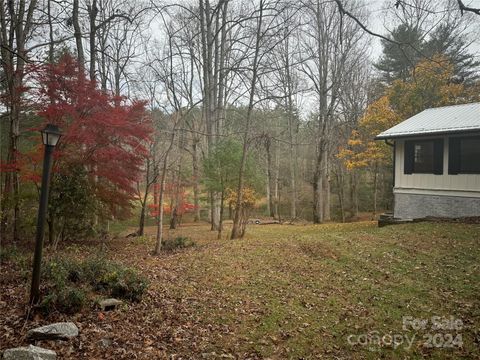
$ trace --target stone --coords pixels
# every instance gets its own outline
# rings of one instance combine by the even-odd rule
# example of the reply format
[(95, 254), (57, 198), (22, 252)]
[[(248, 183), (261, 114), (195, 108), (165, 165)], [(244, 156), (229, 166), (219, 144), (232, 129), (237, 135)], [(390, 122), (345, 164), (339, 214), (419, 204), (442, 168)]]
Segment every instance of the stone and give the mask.
[(111, 340), (113, 339), (107, 338), (102, 338), (100, 341), (100, 345), (105, 348), (109, 347), (111, 346), (113, 341)]
[(59, 322), (61, 323), (56, 323), (29, 330), (27, 334), (27, 338), (31, 340), (67, 340), (74, 337), (78, 336), (79, 331), (77, 326), (71, 322)]
[(3, 354), (3, 359), (8, 360), (55, 360), (57, 357), (55, 352), (51, 350), (31, 345), (27, 347), (21, 347), (9, 349), (5, 350)]
[(110, 299), (101, 300), (99, 304), (101, 309), (104, 311), (107, 311), (114, 310), (124, 302), (114, 298), (108, 298)]

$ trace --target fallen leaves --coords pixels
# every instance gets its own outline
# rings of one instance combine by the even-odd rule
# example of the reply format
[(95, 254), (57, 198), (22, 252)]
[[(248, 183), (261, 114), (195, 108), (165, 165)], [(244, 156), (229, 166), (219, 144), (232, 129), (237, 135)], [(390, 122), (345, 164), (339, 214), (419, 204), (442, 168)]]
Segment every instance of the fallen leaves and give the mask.
[[(378, 229), (373, 223), (317, 226), (265, 226), (252, 228), (244, 240), (218, 242), (206, 226), (190, 226), (176, 230), (172, 236), (183, 235), (193, 237), (198, 248), (154, 257), (149, 254), (152, 243), (135, 243), (120, 238), (111, 243), (109, 253), (113, 260), (132, 266), (149, 278), (151, 285), (142, 302), (106, 314), (93, 308), (76, 315), (74, 320), (81, 330), (79, 339), (68, 344), (45, 344), (57, 351), (61, 359), (143, 359), (170, 358), (179, 359), (202, 358), (208, 359), (315, 358), (363, 358), (367, 349), (348, 347), (344, 339), (348, 334), (383, 329), (395, 331), (401, 329), (401, 316), (435, 312), (458, 314), (471, 326), (480, 323), (478, 294), (479, 288), (480, 231), (479, 227), (447, 224), (417, 224)], [(20, 269), (13, 267), (2, 266), (0, 309), (0, 348), (22, 345), (24, 333), (31, 327), (65, 319), (65, 315), (53, 314), (49, 319), (37, 318), (23, 329), (25, 316), (26, 282), (20, 281)], [(80, 252), (63, 251), (70, 256), (87, 256), (95, 251), (95, 247), (86, 247)], [(478, 347), (470, 346), (461, 354), (478, 355)], [(475, 334), (465, 333), (467, 346), (473, 343)], [(442, 240), (431, 234), (442, 234)]]

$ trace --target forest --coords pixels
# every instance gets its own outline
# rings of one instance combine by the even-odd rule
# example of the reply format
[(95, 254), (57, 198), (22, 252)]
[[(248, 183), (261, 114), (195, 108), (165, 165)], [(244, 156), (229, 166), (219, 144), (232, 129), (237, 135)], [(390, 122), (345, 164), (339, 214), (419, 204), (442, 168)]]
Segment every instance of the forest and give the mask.
[[(427, 109), (464, 104), (476, 109), (480, 100), (480, 1), (474, 0), (179, 0), (0, 0), (0, 330), (0, 353), (3, 359), (138, 359), (354, 359), (479, 358), (480, 217), (420, 219), (381, 228), (378, 220), (399, 204), (393, 197), (396, 141), (374, 140), (377, 135)], [(431, 140), (432, 176), (452, 174), (450, 166), (457, 159), (454, 176), (469, 184), (467, 189), (451, 189), (455, 199), (470, 196), (461, 211), (479, 211), (478, 126), (471, 138), (444, 143), (442, 139)], [(406, 176), (411, 177), (418, 150), (412, 142), (404, 150), (412, 157)], [(467, 167), (461, 167), (461, 150), (469, 154)], [(438, 200), (433, 189), (421, 190)]]
[(49, 243), (107, 233), (111, 223), (137, 218), (137, 235), (143, 235), (145, 223), (159, 225), (158, 241), (161, 245), (163, 217), (175, 229), (184, 215), (193, 221), (209, 221), (212, 229), (221, 233), (223, 219), (233, 219), (231, 238), (242, 237), (250, 217), (268, 217), (281, 221), (342, 222), (375, 217), (392, 206), (392, 151), (385, 143), (372, 140), (379, 132), (427, 108), (479, 101), (478, 59), (478, 13), (461, 2), (445, 1), (438, 4), (420, 0), (379, 3), (376, 12), (384, 17), (384, 30), (375, 33), (370, 26), (377, 26), (367, 5), (359, 1), (330, 1), (188, 2), (182, 3), (102, 0), (68, 1), (22, 1), (1, 3), (2, 32), (1, 215), (1, 237), (17, 240), (33, 235), (42, 157), (38, 132), (47, 122), (59, 125), (64, 134), (56, 153), (48, 217)]

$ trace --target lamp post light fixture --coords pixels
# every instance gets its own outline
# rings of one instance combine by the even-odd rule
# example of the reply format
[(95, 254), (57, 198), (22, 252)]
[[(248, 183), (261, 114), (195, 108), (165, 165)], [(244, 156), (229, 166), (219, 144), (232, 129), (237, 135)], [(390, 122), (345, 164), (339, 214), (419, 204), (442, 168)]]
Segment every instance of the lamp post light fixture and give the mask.
[(42, 255), (44, 236), (44, 232), (48, 203), (50, 177), (53, 151), (59, 140), (62, 134), (57, 126), (52, 124), (47, 124), (47, 126), (41, 131), (43, 144), (45, 145), (42, 180), (41, 184), (39, 208), (38, 211), (35, 248), (33, 262), (32, 281), (30, 295), (30, 304), (32, 305), (38, 302), (40, 295), (39, 290)]

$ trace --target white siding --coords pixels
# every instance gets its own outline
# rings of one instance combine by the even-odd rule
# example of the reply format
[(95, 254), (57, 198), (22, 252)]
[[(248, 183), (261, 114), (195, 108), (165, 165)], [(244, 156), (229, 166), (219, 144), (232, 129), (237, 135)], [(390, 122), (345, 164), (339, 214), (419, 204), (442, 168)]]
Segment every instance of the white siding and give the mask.
[(436, 194), (441, 194), (459, 196), (469, 196), (480, 197), (480, 174), (468, 174), (448, 175), (448, 137), (444, 136), (444, 164), (443, 175), (425, 174), (404, 174), (404, 140), (400, 139), (396, 140), (395, 175), (395, 187), (394, 192), (403, 193)]

